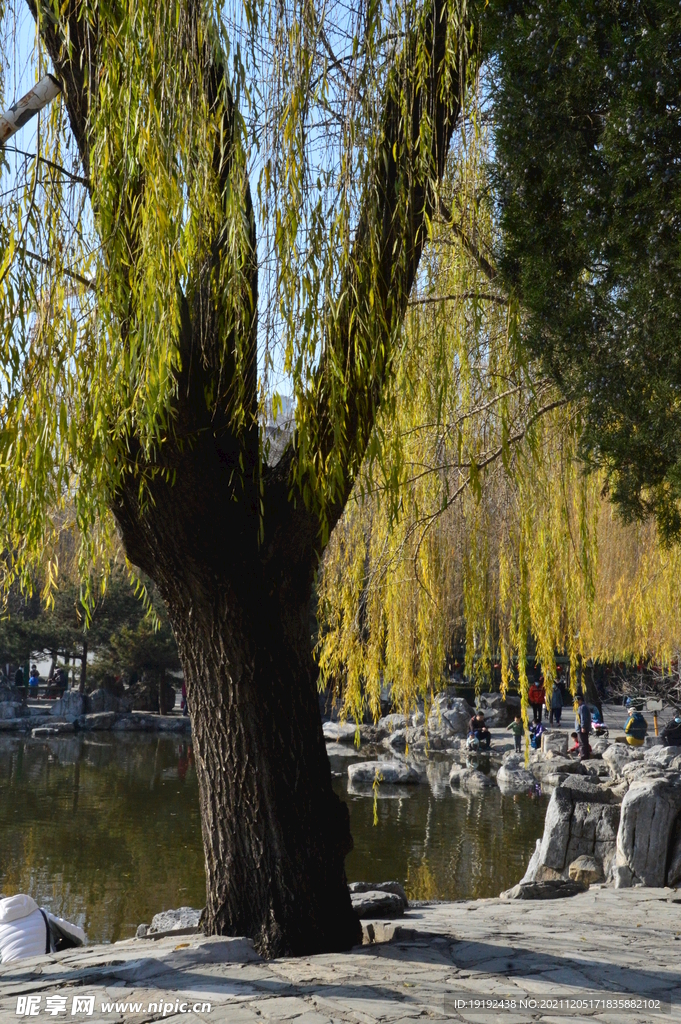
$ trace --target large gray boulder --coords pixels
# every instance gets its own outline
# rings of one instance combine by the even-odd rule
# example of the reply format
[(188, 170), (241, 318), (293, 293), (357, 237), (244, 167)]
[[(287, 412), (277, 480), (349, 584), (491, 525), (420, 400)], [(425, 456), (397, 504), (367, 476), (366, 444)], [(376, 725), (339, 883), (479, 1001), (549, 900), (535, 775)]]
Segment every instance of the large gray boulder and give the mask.
[(392, 892), (381, 890), (371, 890), (373, 891), (358, 892), (351, 895), (352, 906), (360, 918), (364, 919), (371, 918), (390, 918), (404, 915), (405, 908), (401, 896)]
[(421, 775), (412, 767), (402, 762), (390, 761), (368, 761), (355, 763), (348, 766), (348, 776), (351, 783), (355, 785), (373, 785), (377, 779), (380, 785), (404, 785), (419, 784)]
[(606, 764), (614, 777), (621, 777), (623, 767), (633, 761), (642, 761), (644, 756), (644, 752), (642, 748), (634, 748), (622, 743), (612, 743), (602, 754), (602, 759)]
[(496, 782), (501, 792), (506, 795), (532, 792), (538, 781), (532, 771), (525, 768), (523, 754), (514, 754), (505, 758), (497, 773)]
[[(569, 865), (582, 856), (588, 856), (600, 861), (605, 877), (611, 872), (616, 852), (616, 840), (619, 823), (620, 809), (617, 804), (608, 802), (613, 798), (609, 795), (595, 799), (593, 793), (561, 784), (552, 794), (547, 811), (542, 839), (528, 867), (522, 882), (569, 878)], [(583, 781), (574, 779), (575, 783)]]
[(87, 709), (87, 713), (92, 714), (97, 714), (105, 712), (118, 712), (122, 710), (129, 710), (126, 702), (122, 708), (120, 698), (108, 690), (103, 688), (99, 688), (88, 694)]
[(469, 794), (474, 794), (486, 792), (494, 787), (494, 783), (492, 779), (479, 770), (459, 765), (454, 765), (451, 770), (449, 777), (450, 786)]
[(615, 884), (618, 888), (639, 884), (651, 887), (659, 887), (665, 885), (669, 850), (676, 818), (681, 810), (681, 787), (678, 777), (636, 780), (630, 786), (622, 802), (620, 823), (617, 839), (616, 870)]
[(409, 905), (406, 893), (402, 885), (397, 880), (377, 883), (365, 882), (358, 882), (350, 883), (348, 887), (352, 897), (353, 895), (377, 891), (390, 893), (397, 896), (401, 901), (404, 909), (407, 910)]
[(81, 693), (75, 690), (67, 690), (61, 698), (54, 702), (50, 710), (50, 714), (55, 717), (61, 718), (73, 722), (81, 716), (88, 713), (89, 709), (87, 695)]
[(681, 747), (675, 746), (655, 746), (645, 751), (643, 759), (646, 764), (655, 766), (663, 769), (667, 769), (674, 766), (674, 762), (681, 756)]
[(544, 733), (541, 738), (541, 749), (545, 757), (566, 757), (568, 748), (568, 739), (567, 732), (560, 730), (552, 730)]
[(356, 726), (351, 723), (325, 722), (323, 725), (323, 732), (325, 741), (351, 744), (355, 742), (356, 730)]
[(495, 727), (504, 727), (509, 724), (514, 715), (519, 713), (519, 709), (505, 700), (500, 692), (481, 694), (478, 702), (480, 710), (484, 713), (486, 725), (490, 728)]
[(5, 701), (5, 702), (0, 703), (0, 720), (8, 720), (20, 717), (21, 704), (19, 703)]
[(469, 721), (473, 714), (473, 710), (465, 699), (451, 695), (446, 692), (437, 695), (432, 705), (428, 716), (427, 731), (431, 742), (437, 738), (445, 742), (449, 739), (467, 735)]

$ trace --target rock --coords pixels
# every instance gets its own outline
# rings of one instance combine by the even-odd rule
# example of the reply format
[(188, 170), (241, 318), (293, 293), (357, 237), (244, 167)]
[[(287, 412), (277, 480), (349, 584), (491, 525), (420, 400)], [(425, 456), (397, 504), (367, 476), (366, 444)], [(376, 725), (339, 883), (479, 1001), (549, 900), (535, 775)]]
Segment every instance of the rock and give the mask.
[(514, 755), (504, 760), (497, 773), (496, 782), (502, 794), (510, 794), (527, 793), (533, 790), (537, 784), (537, 779), (531, 771), (525, 768), (522, 755)]
[(149, 931), (149, 924), (140, 924), (136, 931), (136, 938), (142, 938), (146, 936)]
[(376, 725), (376, 728), (379, 738), (382, 738), (397, 730), (406, 728), (407, 724), (407, 719), (405, 715), (393, 713), (382, 717)]
[(602, 756), (606, 749), (610, 746), (610, 742), (608, 738), (604, 736), (600, 736), (592, 741), (590, 737), (590, 743), (592, 754), (597, 754)]
[(373, 891), (386, 892), (391, 893), (399, 897), (402, 902), (404, 910), (408, 909), (409, 905), (405, 890), (400, 883), (393, 881), (374, 883), (360, 882), (350, 883), (348, 887), (351, 895), (357, 894), (361, 894)]
[(655, 746), (645, 751), (643, 759), (645, 764), (653, 765), (660, 768), (668, 768), (672, 767), (676, 759), (681, 757), (681, 747), (673, 746)]
[(587, 770), (582, 762), (567, 757), (553, 756), (547, 759), (540, 751), (538, 754), (531, 758), (530, 768), (534, 775), (543, 781), (550, 775), (587, 775)]
[(543, 734), (541, 738), (542, 742), (541, 749), (546, 757), (566, 757), (568, 745), (568, 737), (566, 732), (557, 731), (548, 731)]
[(681, 785), (668, 779), (649, 779), (633, 781), (623, 800), (621, 810), (621, 818), (617, 839), (616, 867), (626, 869), (618, 875), (617, 884), (626, 887), (626, 879), (631, 872), (631, 884), (641, 884), (652, 887), (663, 886), (666, 879), (668, 854), (676, 817), (681, 809)]
[(570, 897), (587, 891), (588, 886), (578, 881), (559, 879), (559, 880), (519, 883), (515, 886), (501, 893), (499, 898), (506, 899), (552, 899)]
[(198, 928), (202, 911), (194, 908), (186, 907), (181, 907), (177, 909), (168, 910), (154, 915), (148, 931), (152, 933), (171, 931), (188, 928)]
[(428, 735), (432, 742), (436, 737), (445, 741), (449, 738), (467, 735), (469, 721), (473, 714), (473, 710), (465, 699), (453, 696), (445, 692), (437, 695), (431, 707), (428, 717)]
[(588, 886), (593, 883), (599, 882), (604, 879), (603, 865), (597, 858), (586, 855), (581, 855), (569, 864), (568, 874), (571, 880), (583, 883)]
[(394, 784), (403, 785), (417, 784), (421, 781), (418, 772), (412, 767), (403, 763), (392, 761), (369, 761), (359, 762), (348, 766), (348, 776), (351, 783), (356, 784), (366, 784), (373, 785), (378, 776), (380, 785), (390, 785)]
[(400, 728), (386, 735), (381, 744), (387, 749), (393, 750), (399, 753), (404, 753), (407, 746), (407, 728)]
[(599, 785), (590, 779), (582, 776), (571, 775), (562, 777), (559, 784), (563, 788), (567, 788), (572, 792), (574, 800), (579, 800), (603, 803), (613, 803), (617, 801), (611, 789)]
[(111, 729), (117, 718), (117, 713), (114, 711), (102, 711), (104, 712), (91, 713), (81, 716), (78, 720), (78, 727), (86, 731), (101, 731)]
[(325, 722), (323, 725), (323, 731), (325, 740), (333, 742), (353, 744), (355, 740), (356, 728), (354, 724), (349, 723)]
[(87, 713), (89, 709), (86, 695), (74, 690), (67, 690), (61, 698), (55, 701), (50, 710), (50, 714), (55, 717), (62, 718), (72, 722), (79, 718)]
[(615, 778), (621, 776), (624, 765), (636, 760), (643, 760), (643, 749), (630, 747), (627, 744), (613, 743), (602, 753), (602, 758)]
[(202, 911), (188, 907), (181, 907), (177, 909), (168, 910), (154, 915), (147, 934), (161, 933), (189, 929), (198, 929)]
[(449, 780), (450, 786), (459, 788), (463, 791), (469, 793), (479, 793), (487, 790), (493, 788), (494, 784), (493, 780), (479, 770), (456, 765), (454, 765), (449, 776)]
[(615, 860), (617, 831), (619, 826), (620, 810), (618, 805), (595, 799), (583, 790), (564, 785), (569, 780), (574, 784), (584, 780), (566, 776), (559, 787), (554, 790), (547, 811), (542, 839), (531, 860), (522, 882), (538, 881), (569, 877), (569, 865), (581, 856), (595, 857), (602, 864), (605, 875), (611, 870)]
[(484, 693), (480, 695), (478, 703), (479, 709), (484, 713), (486, 725), (490, 728), (503, 727), (509, 724), (516, 712), (515, 706), (510, 706), (504, 699), (501, 693)]
[(37, 726), (30, 731), (33, 738), (42, 738), (74, 732), (75, 727), (73, 722), (54, 722), (53, 724), (42, 726)]
[(0, 720), (9, 720), (18, 717), (16, 711), (16, 706), (14, 703), (6, 702), (2, 702), (0, 705)]
[(647, 762), (644, 760), (636, 760), (624, 765), (622, 769), (622, 778), (630, 784), (636, 781), (665, 778), (667, 773), (664, 768), (658, 765), (654, 762)]
[(373, 890), (351, 895), (352, 905), (360, 918), (389, 918), (403, 915), (405, 909), (401, 896), (392, 892), (377, 890)]
[(143, 715), (130, 713), (118, 716), (111, 727), (113, 731), (150, 731), (152, 727), (151, 720)]
[(88, 714), (97, 714), (105, 712), (118, 712), (122, 710), (130, 711), (129, 702), (123, 702), (125, 707), (121, 708), (121, 702), (117, 696), (105, 689), (100, 688), (91, 692), (88, 696)]

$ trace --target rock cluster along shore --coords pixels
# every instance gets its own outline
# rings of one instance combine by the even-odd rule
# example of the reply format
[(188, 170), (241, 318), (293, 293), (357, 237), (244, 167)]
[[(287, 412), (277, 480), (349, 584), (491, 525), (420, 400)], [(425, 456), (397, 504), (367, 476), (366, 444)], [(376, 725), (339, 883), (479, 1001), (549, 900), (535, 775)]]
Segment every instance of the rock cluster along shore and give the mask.
[(80, 731), (148, 732), (155, 731), (186, 734), (191, 731), (190, 717), (175, 715), (162, 716), (154, 713), (131, 711), (128, 702), (104, 690), (96, 690), (89, 694), (82, 694), (76, 691), (68, 691), (59, 699), (42, 708), (28, 707), (25, 702), (16, 699), (10, 688), (0, 691), (0, 732), (29, 732), (36, 738), (47, 737)]
[[(490, 756), (466, 762), (465, 735), (472, 710), (465, 700), (446, 693), (439, 696), (425, 722), (424, 714), (387, 716), (374, 726), (359, 726), (361, 745), (372, 744), (376, 757), (348, 765), (348, 793), (381, 796), (427, 782), (439, 793), (447, 783), (453, 792), (469, 796), (483, 796), (497, 787), (505, 796), (541, 792), (550, 795), (543, 835), (519, 884), (503, 895), (513, 898), (546, 898), (572, 894), (600, 881), (622, 889), (636, 885), (681, 887), (681, 748), (657, 746), (635, 748), (603, 738), (593, 739), (593, 756), (583, 763), (567, 754), (567, 730), (546, 731), (541, 751), (533, 751), (526, 765), (524, 754), (491, 752)], [(358, 734), (355, 725), (328, 723), (323, 727), (328, 741), (336, 745), (354, 743)], [(498, 695), (487, 695), (497, 723), (504, 724), (515, 709), (505, 706)], [(437, 760), (427, 759), (432, 751)]]

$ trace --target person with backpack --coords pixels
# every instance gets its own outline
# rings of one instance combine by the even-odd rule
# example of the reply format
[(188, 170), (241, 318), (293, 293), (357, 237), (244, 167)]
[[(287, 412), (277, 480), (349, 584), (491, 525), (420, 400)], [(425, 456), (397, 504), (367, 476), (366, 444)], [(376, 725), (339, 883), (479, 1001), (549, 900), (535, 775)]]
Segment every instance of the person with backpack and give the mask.
[(630, 704), (628, 710), (629, 717), (624, 727), (627, 744), (634, 747), (639, 747), (643, 745), (648, 728), (647, 723), (643, 715), (640, 711), (635, 710), (634, 706)]
[(83, 945), (86, 941), (85, 932), (78, 926), (55, 916), (37, 905), (31, 896), (22, 893), (11, 897), (3, 897), (0, 893), (0, 963), (7, 963), (17, 960), (43, 955)]

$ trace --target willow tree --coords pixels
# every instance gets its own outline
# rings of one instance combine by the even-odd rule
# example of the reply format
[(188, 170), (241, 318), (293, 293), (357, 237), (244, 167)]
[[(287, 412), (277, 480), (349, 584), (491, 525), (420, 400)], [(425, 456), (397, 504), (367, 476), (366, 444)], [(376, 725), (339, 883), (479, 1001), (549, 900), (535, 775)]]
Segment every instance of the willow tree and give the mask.
[[(170, 617), (184, 669), (193, 724), (207, 877), (206, 931), (251, 936), (262, 953), (274, 955), (347, 948), (361, 937), (344, 878), (344, 858), (352, 846), (347, 810), (334, 795), (321, 727), (308, 625), (308, 606), (316, 562), (343, 507), (370, 439), (425, 240), (465, 84), (473, 37), (464, 0), (332, 8), (308, 2), (274, 8), (248, 3), (230, 10), (186, 0), (118, 2), (27, 0), (37, 31), (35, 72), (52, 71), (64, 96), (37, 128), (34, 150), (14, 172), (3, 219), (0, 315), (4, 375), (0, 464), (5, 582), (23, 577), (40, 558), (56, 576), (55, 533), (67, 514), (82, 540), (81, 567), (121, 537), (128, 560), (155, 580)], [(261, 427), (262, 381), (273, 369), (289, 373), (297, 400), (295, 436), (277, 465), (268, 466)], [(268, 297), (259, 329), (259, 287)]]

